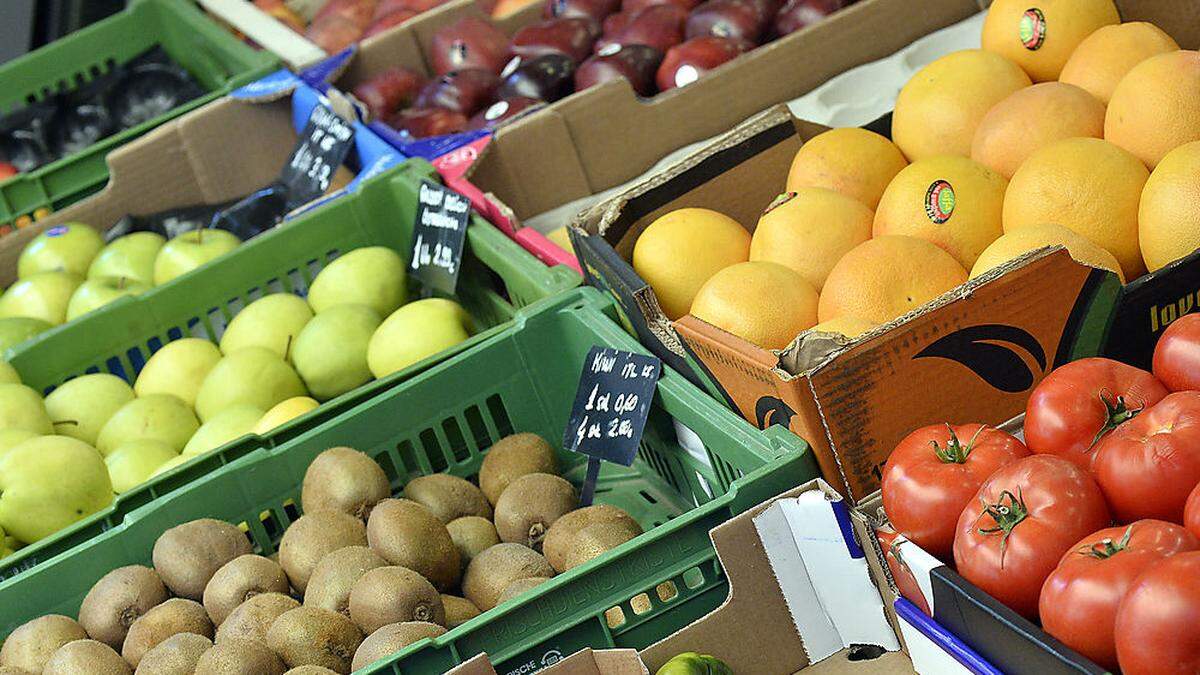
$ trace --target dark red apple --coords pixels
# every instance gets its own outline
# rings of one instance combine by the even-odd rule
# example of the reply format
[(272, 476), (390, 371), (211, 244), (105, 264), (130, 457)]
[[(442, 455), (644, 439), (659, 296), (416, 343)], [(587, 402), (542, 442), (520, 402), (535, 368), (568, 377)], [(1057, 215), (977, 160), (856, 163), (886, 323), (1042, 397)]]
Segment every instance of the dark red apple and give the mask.
[(505, 34), (489, 22), (477, 17), (466, 17), (436, 31), (431, 41), (430, 58), (434, 72), (440, 75), (450, 71), (477, 68), (498, 74), (509, 59), (509, 39)]
[(675, 46), (668, 50), (656, 74), (656, 81), (661, 92), (688, 85), (697, 80), (707, 72), (735, 58), (748, 49), (751, 45), (732, 39), (713, 36), (702, 36), (687, 41)]
[(381, 119), (402, 108), (409, 106), (425, 83), (425, 77), (406, 68), (395, 67), (388, 69), (353, 88), (352, 94), (368, 108), (373, 119)]
[(0, 181), (7, 179), (18, 174), (19, 170), (12, 164), (4, 161), (0, 161)]
[(575, 72), (575, 89), (580, 91), (609, 80), (621, 78), (628, 80), (636, 93), (642, 96), (652, 96), (656, 92), (655, 77), (656, 71), (663, 58), (663, 53), (647, 45), (611, 45), (610, 48), (586, 60)]
[(663, 52), (684, 41), (684, 28), (687, 17), (687, 11), (673, 5), (657, 5), (645, 9), (637, 13), (624, 28), (614, 35), (605, 37), (598, 41), (596, 47), (597, 52), (611, 44), (624, 45), (637, 44), (648, 45)]
[(374, 35), (384, 32), (390, 28), (401, 24), (418, 15), (420, 13), (411, 9), (399, 9), (376, 19), (370, 25), (359, 39), (364, 40)]
[(337, 53), (358, 41), (365, 28), (339, 15), (331, 15), (314, 21), (308, 28), (305, 34), (308, 39), (329, 54)]
[(468, 124), (466, 129), (492, 128), (509, 119), (518, 115), (533, 106), (542, 104), (544, 102), (537, 99), (522, 97), (515, 97), (498, 101), (472, 117)]
[(602, 39), (615, 36), (628, 25), (633, 18), (634, 14), (630, 12), (617, 12), (606, 17), (602, 24)]
[(386, 122), (391, 127), (407, 132), (417, 138), (443, 135), (460, 132), (466, 129), (468, 118), (460, 112), (448, 110), (441, 108), (408, 108), (389, 118)]
[(757, 44), (764, 32), (768, 19), (761, 14), (761, 8), (748, 0), (708, 0), (691, 12), (686, 22), (685, 35), (687, 39), (708, 35), (737, 39)]
[(497, 93), (498, 98), (505, 99), (517, 97), (533, 98), (551, 102), (567, 96), (574, 91), (574, 81), (575, 63), (568, 55), (552, 52), (528, 58), (515, 57), (502, 73), (504, 79)]
[(610, 15), (618, 11), (620, 6), (620, 0), (546, 0), (543, 10), (543, 19), (576, 17), (590, 19), (598, 25)]
[(621, 8), (621, 11), (626, 12), (636, 13), (646, 8), (661, 5), (674, 5), (686, 11), (690, 11), (699, 4), (702, 0), (623, 0)]
[(781, 37), (823, 20), (824, 18), (842, 8), (846, 3), (841, 0), (789, 0), (778, 12), (773, 20), (771, 33), (773, 37)]
[(444, 108), (459, 112), (468, 117), (474, 114), (493, 101), (500, 81), (496, 75), (486, 70), (476, 68), (449, 72), (427, 83), (420, 91), (414, 103), (416, 108)]
[(589, 19), (579, 18), (555, 18), (526, 26), (517, 31), (512, 37), (511, 50), (513, 55), (528, 58), (550, 53), (566, 54), (576, 64), (582, 62), (591, 51), (593, 43), (598, 33), (598, 25)]
[(376, 11), (377, 0), (328, 0), (313, 17), (312, 24), (322, 21), (334, 16), (339, 16), (355, 24), (362, 30), (369, 24)]

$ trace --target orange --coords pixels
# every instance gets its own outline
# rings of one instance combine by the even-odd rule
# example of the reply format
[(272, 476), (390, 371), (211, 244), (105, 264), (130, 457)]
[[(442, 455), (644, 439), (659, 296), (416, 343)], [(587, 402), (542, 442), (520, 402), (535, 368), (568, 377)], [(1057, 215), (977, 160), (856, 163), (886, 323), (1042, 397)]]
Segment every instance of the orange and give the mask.
[(802, 331), (816, 324), (818, 297), (817, 291), (797, 273), (785, 266), (769, 262), (746, 262), (727, 267), (713, 275), (697, 293), (691, 309), (693, 316), (757, 345), (769, 349), (783, 349)]
[(951, 254), (962, 267), (969, 269), (983, 249), (1002, 234), (1002, 212), (1007, 181), (1003, 176), (968, 158), (953, 156), (939, 156), (916, 161), (900, 172), (888, 187), (875, 214), (873, 232), (875, 236), (892, 235), (907, 235), (927, 240)]
[(816, 136), (804, 144), (794, 157), (786, 183), (786, 191), (793, 192), (806, 187), (817, 187), (830, 189), (860, 201), (873, 210), (888, 183), (907, 163), (899, 148), (884, 136), (868, 130), (854, 127), (832, 129)]
[(1062, 69), (1058, 81), (1082, 87), (1107, 106), (1119, 81), (1134, 67), (1146, 59), (1159, 54), (1179, 50), (1177, 42), (1155, 25), (1147, 22), (1131, 22), (1123, 24), (1104, 26), (1095, 31), (1078, 45)]
[(987, 113), (994, 105), (1018, 90), (1031, 84), (1027, 75), (1014, 63), (993, 53), (981, 50), (965, 50), (955, 52), (934, 61), (917, 72), (901, 90), (896, 101), (892, 123), (892, 138), (910, 162), (940, 154), (970, 155), (972, 142), (977, 128)]
[(1004, 204), (1003, 225), (1006, 233), (1028, 226), (1056, 223), (1082, 235), (1115, 256), (1126, 279), (1137, 278), (1145, 269), (1138, 246), (1138, 203), (1149, 172), (1132, 154), (1104, 140), (1087, 138), (1075, 138), (1056, 142), (1034, 153), (1018, 170), (1010, 182)]
[(750, 234), (736, 221), (718, 212), (701, 208), (683, 208), (668, 213), (658, 218), (645, 229), (635, 242), (632, 260), (635, 272), (652, 287), (662, 311), (672, 320), (688, 313), (696, 293), (712, 275), (724, 268), (749, 259)]
[(974, 278), (992, 269), (1032, 251), (1049, 246), (1061, 245), (1067, 249), (1073, 259), (1089, 266), (1114, 271), (1124, 281), (1119, 263), (1111, 253), (1093, 243), (1085, 237), (1060, 225), (1052, 224), (1039, 224), (1026, 226), (1003, 235), (984, 250), (969, 273)]
[(1120, 16), (1112, 0), (995, 0), (988, 11), (982, 31), (982, 47), (1016, 62), (1036, 82), (1056, 80), (1072, 53), (1083, 40), (1102, 27), (1120, 23)]
[(1105, 106), (1087, 91), (1076, 86), (1057, 82), (1044, 82), (1016, 92), (992, 108), (977, 128), (970, 157), (1010, 179), (1022, 162), (1035, 151), (1055, 141), (1073, 137), (1102, 137), (1104, 128)]
[(823, 323), (845, 316), (856, 317), (879, 324), (886, 323), (915, 309), (966, 281), (967, 273), (950, 254), (922, 239), (898, 235), (889, 235), (874, 238), (860, 245), (843, 257), (829, 275), (818, 306), (818, 320)]
[(1149, 271), (1153, 272), (1172, 262), (1190, 254), (1200, 248), (1200, 142), (1192, 142), (1179, 147), (1167, 154), (1153, 171), (1145, 185), (1141, 198), (1139, 213), (1139, 240), (1143, 259)]
[(1105, 122), (1105, 138), (1137, 156), (1151, 169), (1169, 152), (1179, 146), (1200, 139), (1200, 52), (1181, 50), (1151, 57), (1138, 64), (1119, 82), (1110, 101)]
[(878, 323), (858, 317), (848, 315), (844, 315), (818, 324), (810, 330), (821, 332), (838, 333), (848, 338), (854, 338), (873, 329)]
[(817, 290), (821, 289), (830, 270), (845, 253), (871, 237), (874, 213), (859, 201), (831, 190), (820, 188), (803, 188), (781, 196), (762, 215), (753, 234), (749, 257), (751, 261), (768, 261), (785, 265), (798, 273)]

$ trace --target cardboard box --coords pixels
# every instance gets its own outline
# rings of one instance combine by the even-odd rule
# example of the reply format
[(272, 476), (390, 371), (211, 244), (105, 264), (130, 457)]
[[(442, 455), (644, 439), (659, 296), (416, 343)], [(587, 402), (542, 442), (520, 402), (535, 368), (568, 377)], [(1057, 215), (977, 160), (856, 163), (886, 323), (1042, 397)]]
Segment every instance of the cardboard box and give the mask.
[[(331, 101), (283, 70), (174, 120), (107, 155), (110, 180), (100, 192), (0, 239), (0, 288), (10, 285), (16, 277), (16, 260), (28, 242), (50, 227), (75, 220), (105, 231), (127, 214), (145, 215), (185, 206), (216, 204), (243, 197), (275, 180), (295, 147), (298, 135), (316, 104), (331, 105)], [(363, 125), (356, 122), (355, 145), (346, 163), (359, 173), (344, 189), (354, 190), (358, 182), (403, 161), (403, 157)], [(325, 197), (304, 208), (323, 202)]]
[[(650, 675), (635, 649), (621, 649), (597, 650), (585, 648), (543, 668), (539, 672), (545, 675)], [(445, 675), (497, 675), (486, 654), (480, 654), (448, 672)]]
[(203, 9), (256, 44), (276, 55), (291, 69), (301, 69), (323, 60), (327, 55), (322, 49), (269, 14), (260, 9), (249, 0), (195, 0)]
[(1109, 338), (1103, 350), (1104, 356), (1150, 370), (1154, 348), (1166, 327), (1181, 316), (1200, 310), (1200, 250), (1155, 272), (1131, 281), (1122, 288)]
[(755, 117), (665, 173), (580, 216), (571, 234), (589, 282), (611, 291), (620, 303), (630, 326), (655, 353), (759, 426), (786, 425), (813, 446), (825, 477), (856, 502), (875, 491), (883, 462), (897, 442), (914, 428), (950, 419), (998, 424), (1023, 411), (1030, 390), (1058, 364), (1099, 352), (1119, 285), (1115, 275), (1078, 264), (1063, 250), (1036, 252), (971, 281), (907, 315), (850, 342), (827, 334), (803, 333), (784, 350), (765, 350), (690, 316), (671, 323), (662, 312), (652, 291), (629, 265), (635, 239), (656, 217), (680, 207), (699, 206), (715, 209), (752, 228), (763, 208), (782, 190), (792, 157), (802, 144), (825, 128), (798, 120), (782, 107)]

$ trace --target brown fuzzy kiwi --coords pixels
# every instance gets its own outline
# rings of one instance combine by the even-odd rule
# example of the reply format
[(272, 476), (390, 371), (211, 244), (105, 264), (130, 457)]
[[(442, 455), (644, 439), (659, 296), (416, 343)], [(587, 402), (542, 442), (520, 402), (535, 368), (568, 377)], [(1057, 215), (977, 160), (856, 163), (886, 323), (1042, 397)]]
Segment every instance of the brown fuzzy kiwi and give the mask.
[(206, 637), (192, 633), (184, 632), (170, 636), (146, 652), (140, 659), (135, 671), (135, 675), (191, 675), (202, 655), (212, 647), (212, 642)]
[(324, 666), (340, 673), (349, 673), (352, 659), (364, 636), (358, 627), (349, 619), (339, 613), (318, 608), (302, 606), (282, 614), (271, 626), (267, 633), (266, 644), (280, 656), (290, 668), (308, 664)]
[(285, 669), (283, 661), (260, 640), (231, 639), (214, 646), (202, 654), (195, 667), (195, 675), (282, 675)]
[(252, 553), (251, 543), (238, 527), (222, 521), (206, 518), (188, 522), (165, 531), (155, 543), (152, 556), (155, 570), (169, 589), (177, 596), (198, 601), (202, 599), (205, 586), (218, 569), (231, 560), (241, 555)]
[(238, 557), (222, 566), (213, 576), (206, 587), (203, 596), (203, 604), (213, 624), (219, 626), (234, 609), (248, 599), (263, 593), (288, 593), (290, 588), (287, 576), (279, 564), (260, 555), (249, 554)]
[(400, 566), (388, 566), (368, 570), (354, 585), (349, 599), (350, 618), (368, 634), (387, 624), (411, 621), (425, 621), (441, 625), (445, 625), (445, 612), (441, 597), (435, 587), (423, 577), (414, 571)]
[(495, 505), (506, 488), (512, 481), (521, 476), (532, 473), (545, 473), (558, 475), (559, 471), (559, 463), (554, 449), (540, 436), (530, 433), (518, 433), (504, 438), (495, 443), (486, 453), (479, 472), (479, 484), (482, 491), (490, 502)]
[(370, 547), (391, 564), (409, 568), (427, 579), (440, 591), (446, 591), (456, 586), (461, 576), (461, 565), (458, 549), (454, 544), (445, 525), (424, 506), (407, 499), (388, 499), (379, 503), (372, 512), (367, 525), (367, 537)]
[(467, 516), (450, 521), (446, 526), (452, 540), (458, 549), (462, 568), (466, 568), (472, 558), (488, 548), (500, 542), (499, 536), (492, 521), (478, 516)]
[(336, 671), (320, 666), (310, 664), (300, 666), (287, 670), (283, 675), (337, 675)]
[(567, 548), (563, 561), (564, 571), (572, 569), (636, 537), (640, 532), (640, 528), (636, 531), (629, 528), (626, 524), (608, 522), (589, 525), (580, 530)]
[(329, 553), (321, 558), (309, 579), (305, 594), (303, 604), (339, 612), (349, 617), (349, 601), (352, 588), (359, 578), (368, 571), (389, 564), (383, 558), (366, 546), (349, 546)]
[(213, 627), (202, 605), (194, 601), (182, 598), (173, 598), (153, 608), (132, 624), (122, 648), (122, 657), (136, 668), (145, 654), (157, 645), (173, 635), (184, 633), (193, 633), (210, 640), (213, 636)]
[(447, 632), (443, 626), (423, 621), (412, 621), (384, 625), (365, 638), (355, 654), (352, 664), (354, 670), (361, 669), (378, 660), (395, 653), (399, 650), (423, 639), (436, 637)]
[(447, 474), (433, 474), (416, 478), (408, 482), (404, 488), (404, 497), (423, 504), (444, 524), (465, 516), (478, 516), (490, 519), (493, 513), (492, 505), (480, 489), (465, 479)]
[(517, 543), (539, 550), (546, 533), (558, 519), (578, 506), (579, 499), (575, 488), (567, 481), (558, 476), (544, 473), (532, 473), (519, 477), (512, 481), (496, 503), (495, 516), (496, 530), (502, 541)]
[(507, 585), (497, 600), (498, 605), (520, 596), (545, 582), (550, 580), (549, 577), (530, 577), (516, 580)]
[(264, 639), (268, 629), (279, 616), (288, 611), (300, 606), (299, 602), (289, 596), (278, 593), (265, 593), (251, 598), (234, 609), (216, 631), (216, 640), (218, 644), (231, 639)]
[(131, 624), (147, 611), (168, 599), (169, 594), (159, 575), (152, 569), (139, 565), (132, 565), (112, 570), (93, 585), (82, 602), (79, 612), (79, 622), (91, 638), (106, 644), (115, 649), (121, 647)]
[(288, 527), (279, 545), (280, 563), (293, 587), (301, 594), (305, 592), (309, 578), (320, 559), (330, 552), (349, 546), (367, 545), (366, 528), (361, 520), (340, 511), (318, 511), (307, 513)]
[(446, 616), (446, 628), (452, 629), (479, 615), (481, 612), (471, 601), (461, 597), (442, 594), (442, 598)]
[(642, 534), (642, 528), (633, 518), (620, 508), (605, 504), (598, 504), (578, 509), (564, 515), (555, 522), (548, 531), (542, 543), (543, 554), (559, 574), (566, 571), (565, 561), (567, 553), (579, 531), (593, 524), (604, 523), (620, 524), (635, 536)]
[(49, 659), (59, 648), (73, 641), (87, 639), (86, 631), (73, 619), (60, 615), (45, 615), (26, 622), (11, 632), (0, 647), (0, 665), (27, 670), (33, 673), (40, 673)]
[(105, 643), (89, 639), (82, 639), (70, 642), (56, 650), (42, 670), (42, 675), (77, 675), (84, 672), (90, 675), (130, 675), (132, 670), (127, 662), (111, 647)]
[(324, 451), (311, 462), (306, 471), (302, 484), (301, 505), (304, 512), (309, 513), (326, 510), (336, 510), (366, 520), (375, 504), (391, 495), (389, 480), (379, 464), (362, 452), (349, 447), (335, 447)]
[(553, 569), (542, 555), (524, 546), (514, 543), (501, 543), (486, 550), (474, 558), (468, 567), (463, 578), (462, 589), (465, 596), (482, 611), (487, 611), (496, 606), (498, 599), (505, 588), (515, 580), (533, 577), (551, 577), (554, 573)]

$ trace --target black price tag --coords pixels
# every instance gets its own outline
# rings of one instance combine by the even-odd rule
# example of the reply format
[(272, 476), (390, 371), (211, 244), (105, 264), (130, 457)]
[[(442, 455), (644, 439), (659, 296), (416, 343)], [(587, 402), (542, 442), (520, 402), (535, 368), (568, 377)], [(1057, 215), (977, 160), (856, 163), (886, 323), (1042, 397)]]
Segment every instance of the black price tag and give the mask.
[(434, 289), (450, 295), (454, 294), (461, 264), (466, 229), (470, 218), (471, 204), (466, 197), (440, 184), (424, 179), (419, 187), (417, 212), (413, 232), (413, 247), (411, 259), (411, 271), (427, 289)]
[(341, 166), (353, 144), (354, 129), (351, 123), (345, 120), (323, 105), (317, 105), (313, 110), (293, 152), (281, 174), (280, 181), (287, 189), (287, 207), (289, 211), (304, 205), (321, 196), (328, 190), (336, 170)]
[(630, 466), (634, 461), (649, 413), (663, 363), (657, 358), (594, 345), (589, 352), (585, 361), (569, 421), (565, 430), (563, 444), (566, 449), (590, 456), (587, 474), (581, 495), (581, 505), (591, 505), (601, 460)]

